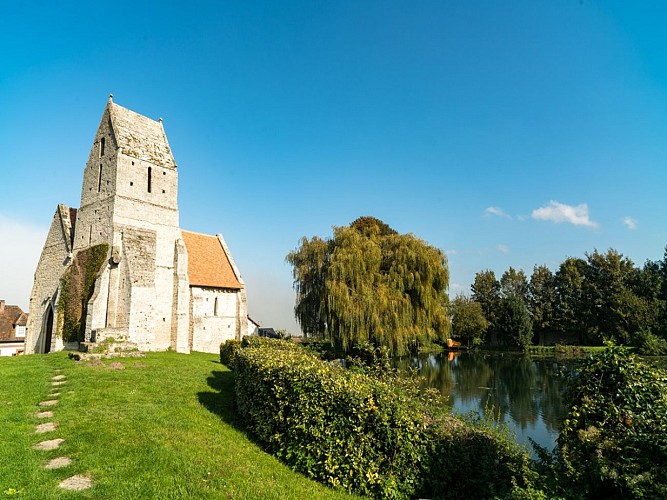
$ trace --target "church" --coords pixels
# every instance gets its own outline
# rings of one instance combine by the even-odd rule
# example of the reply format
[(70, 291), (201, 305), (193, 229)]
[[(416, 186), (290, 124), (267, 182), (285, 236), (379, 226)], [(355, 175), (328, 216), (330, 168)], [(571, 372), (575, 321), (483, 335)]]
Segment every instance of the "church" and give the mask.
[(25, 353), (43, 353), (82, 346), (90, 347), (105, 341), (123, 341), (142, 351), (163, 350), (217, 352), (222, 341), (240, 338), (248, 333), (247, 299), (244, 282), (222, 235), (208, 235), (182, 230), (179, 225), (178, 194), (178, 168), (171, 151), (161, 120), (155, 121), (116, 104), (110, 96), (95, 136), (83, 176), (80, 206), (76, 209), (60, 204), (56, 209), (36, 270), (30, 299)]

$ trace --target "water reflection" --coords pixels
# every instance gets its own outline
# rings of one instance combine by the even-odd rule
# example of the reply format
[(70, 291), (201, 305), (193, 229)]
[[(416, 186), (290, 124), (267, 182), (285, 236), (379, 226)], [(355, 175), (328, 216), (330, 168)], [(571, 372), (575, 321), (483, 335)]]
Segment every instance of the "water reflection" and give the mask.
[(491, 418), (507, 423), (516, 433), (519, 442), (528, 444), (528, 436), (542, 446), (552, 449), (559, 431), (559, 423), (566, 411), (563, 400), (565, 381), (564, 375), (574, 369), (574, 362), (551, 359), (537, 359), (505, 353), (464, 353), (445, 353), (438, 355), (423, 355), (398, 360), (398, 366), (402, 368), (416, 368), (422, 377), (424, 387), (434, 387), (447, 397), (455, 412), (464, 413), (472, 410)]

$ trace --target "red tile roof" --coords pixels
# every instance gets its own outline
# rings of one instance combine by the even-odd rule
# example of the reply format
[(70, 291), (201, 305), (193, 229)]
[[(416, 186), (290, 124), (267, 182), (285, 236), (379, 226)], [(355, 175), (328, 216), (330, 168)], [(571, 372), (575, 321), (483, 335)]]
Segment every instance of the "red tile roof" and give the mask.
[(242, 289), (243, 287), (235, 273), (229, 258), (219, 239), (215, 236), (181, 230), (188, 255), (188, 273), (191, 286), (203, 286), (219, 288)]
[(15, 325), (25, 326), (27, 322), (27, 315), (23, 312), (19, 306), (9, 305), (5, 305), (4, 301), (0, 301), (0, 340), (15, 340)]

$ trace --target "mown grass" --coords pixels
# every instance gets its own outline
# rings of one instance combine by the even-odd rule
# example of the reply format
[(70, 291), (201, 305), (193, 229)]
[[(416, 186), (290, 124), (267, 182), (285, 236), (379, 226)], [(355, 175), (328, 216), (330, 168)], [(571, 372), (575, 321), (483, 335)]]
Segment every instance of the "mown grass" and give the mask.
[[(211, 354), (184, 355), (169, 353), (149, 353), (145, 358), (106, 359), (99, 365), (68, 360), (66, 353), (0, 359), (0, 417), (2, 437), (0, 444), (0, 497), (25, 498), (160, 498), (273, 498), (278, 499), (355, 498), (345, 493), (328, 489), (294, 472), (266, 453), (243, 432), (233, 410), (233, 374)], [(68, 382), (59, 388), (60, 402), (53, 409), (59, 427), (55, 432), (35, 435), (35, 425), (42, 422), (34, 416), (41, 409), (36, 405), (51, 393), (51, 379), (60, 367)], [(79, 493), (66, 492), (57, 486), (60, 481), (74, 474), (85, 474), (93, 479), (93, 488)], [(73, 459), (73, 464), (63, 469), (46, 471), (41, 466), (51, 458), (65, 455)], [(59, 449), (51, 451), (32, 450), (32, 446), (40, 441), (58, 437), (65, 440)]]
[(543, 346), (544, 345), (531, 345), (526, 348), (526, 353), (530, 355), (546, 355), (550, 356), (554, 355), (569, 356), (586, 356), (591, 354), (600, 353), (605, 350), (605, 346), (591, 346), (569, 345)]

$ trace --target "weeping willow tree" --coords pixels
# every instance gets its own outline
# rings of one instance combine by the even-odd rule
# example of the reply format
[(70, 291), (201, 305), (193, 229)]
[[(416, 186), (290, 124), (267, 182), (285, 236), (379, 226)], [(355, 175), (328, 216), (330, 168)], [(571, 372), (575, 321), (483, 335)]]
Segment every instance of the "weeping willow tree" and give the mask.
[(434, 340), (446, 340), (450, 327), (447, 311), (447, 291), (449, 279), (446, 258), (441, 251), (410, 234), (400, 235), (383, 222), (372, 217), (363, 217), (344, 227), (334, 227), (333, 238), (302, 238), (299, 247), (285, 258), (293, 267), (294, 286), (296, 293), (295, 315), (305, 334), (329, 340), (346, 350), (355, 343), (367, 341), (388, 347), (394, 354), (405, 354), (413, 345)]

